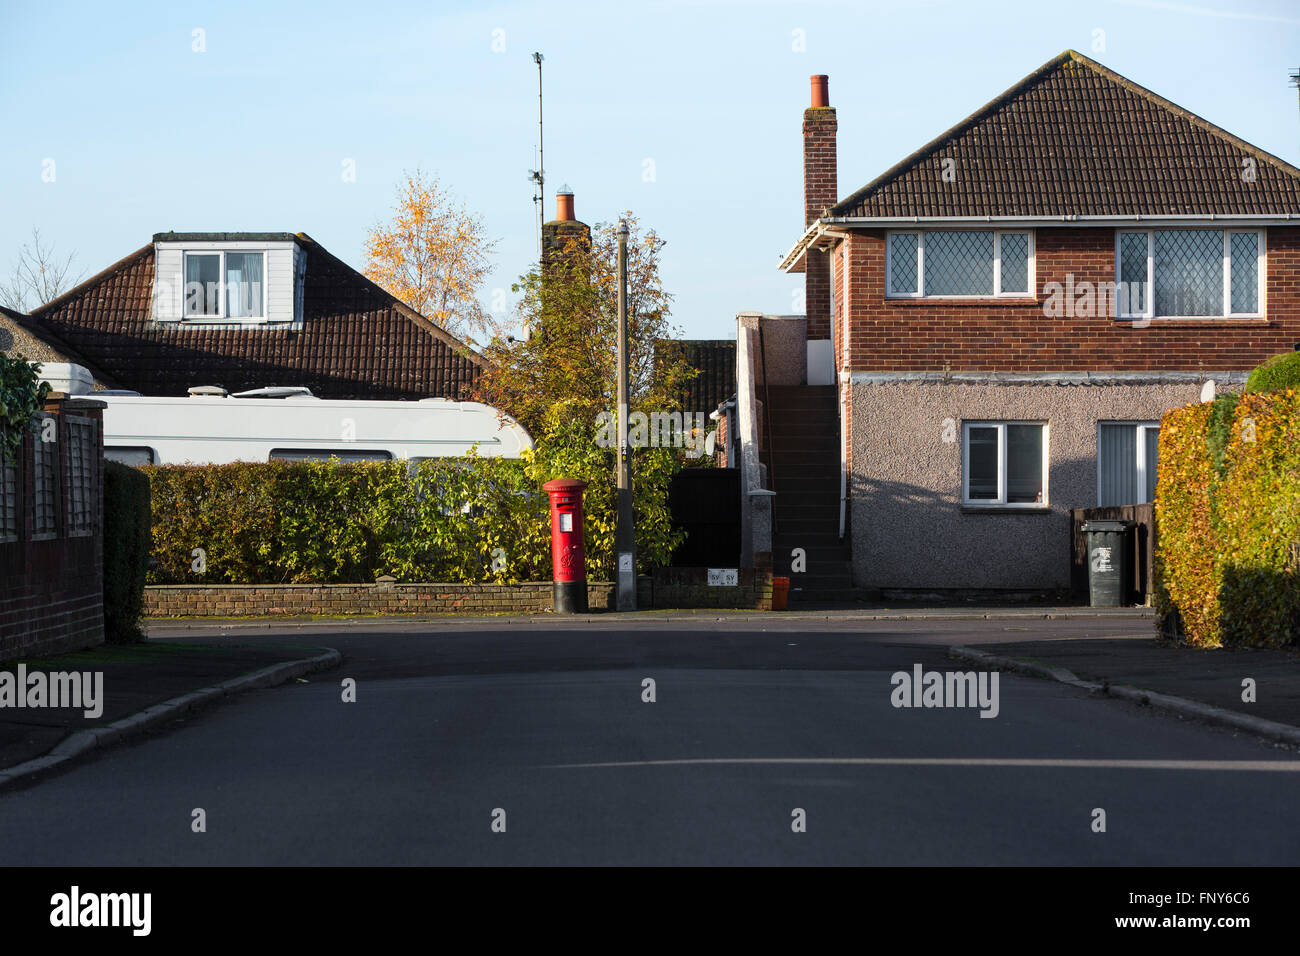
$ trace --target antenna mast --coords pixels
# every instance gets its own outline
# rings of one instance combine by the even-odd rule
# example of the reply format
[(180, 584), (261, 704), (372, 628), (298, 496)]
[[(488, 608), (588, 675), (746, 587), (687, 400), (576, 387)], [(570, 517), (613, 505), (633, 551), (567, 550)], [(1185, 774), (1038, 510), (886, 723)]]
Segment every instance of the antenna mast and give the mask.
[(531, 171), (530, 177), (535, 184), (534, 201), (537, 208), (538, 226), (538, 249), (540, 257), (542, 250), (542, 226), (544, 222), (544, 159), (542, 83), (542, 65), (544, 57), (540, 52), (534, 52), (532, 56), (538, 71), (539, 129), (539, 138), (537, 156), (538, 166), (536, 170)]

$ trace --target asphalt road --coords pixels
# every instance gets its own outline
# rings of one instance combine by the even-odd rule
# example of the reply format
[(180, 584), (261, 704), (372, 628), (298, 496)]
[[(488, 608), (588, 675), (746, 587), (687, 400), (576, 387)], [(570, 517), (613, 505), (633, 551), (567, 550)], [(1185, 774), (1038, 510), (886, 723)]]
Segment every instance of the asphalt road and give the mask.
[[(1044, 681), (1001, 675), (998, 717), (986, 720), (971, 708), (894, 708), (890, 674), (913, 669), (965, 670), (945, 656), (946, 646), (1023, 638), (1148, 635), (1149, 621), (883, 622), (622, 622), (612, 618), (579, 626), (490, 622), (227, 629), (232, 639), (321, 643), (344, 652), (344, 666), (304, 683), (250, 693), (34, 786), (0, 795), (0, 864), (123, 865), (146, 864), (1000, 864), (1293, 865), (1300, 861), (1300, 832), (1277, 822), (1290, 819), (1300, 796), (1300, 761), (1293, 752)], [(210, 640), (219, 630), (156, 630), (154, 636)], [(342, 702), (342, 679), (356, 680), (356, 703)], [(192, 832), (195, 808), (206, 812), (206, 832)], [(655, 702), (643, 702), (645, 678), (655, 680)], [(1106, 832), (1093, 832), (1096, 808), (1105, 810)], [(806, 832), (792, 831), (795, 810), (805, 811)]]

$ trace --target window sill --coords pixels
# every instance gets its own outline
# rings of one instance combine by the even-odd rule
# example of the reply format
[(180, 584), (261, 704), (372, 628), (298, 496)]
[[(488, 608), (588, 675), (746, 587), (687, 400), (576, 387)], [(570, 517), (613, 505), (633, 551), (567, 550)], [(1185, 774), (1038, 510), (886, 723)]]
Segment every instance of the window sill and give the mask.
[(1117, 327), (1140, 329), (1158, 327), (1201, 328), (1246, 327), (1268, 327), (1274, 324), (1267, 316), (1253, 317), (1231, 316), (1233, 317), (1171, 317), (1144, 319), (1121, 318), (1114, 321)]
[(972, 505), (963, 505), (960, 510), (962, 514), (979, 515), (1048, 515), (1053, 513), (1051, 505), (1031, 506), (1004, 505), (976, 506)]
[(884, 301), (888, 305), (895, 305), (907, 307), (927, 307), (942, 306), (975, 307), (1005, 306), (1020, 307), (1038, 307), (1041, 303), (1036, 297), (1008, 296), (1002, 297), (990, 296), (968, 297), (894, 297), (886, 296)]

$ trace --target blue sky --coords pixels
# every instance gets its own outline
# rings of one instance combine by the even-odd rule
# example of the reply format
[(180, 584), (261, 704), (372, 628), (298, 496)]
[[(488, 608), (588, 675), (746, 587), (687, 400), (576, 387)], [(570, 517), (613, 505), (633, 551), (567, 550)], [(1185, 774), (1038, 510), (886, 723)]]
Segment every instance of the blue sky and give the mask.
[[(5, 3), (0, 8), (0, 271), (7, 275), (33, 225), (91, 275), (165, 231), (304, 231), (359, 269), (366, 229), (386, 214), (404, 169), (424, 168), (480, 215), (499, 242), (483, 303), (525, 270), (537, 252), (531, 183), (537, 120), (535, 49), (545, 54), (547, 219), (561, 183), (574, 189), (578, 218), (594, 224), (631, 209), (666, 240), (662, 273), (682, 335), (695, 338), (731, 337), (738, 310), (790, 313), (802, 277), (782, 275), (775, 265), (802, 230), (801, 121), (812, 73), (827, 73), (839, 121), (839, 188), (845, 196), (1066, 48), (1073, 48), (1291, 163), (1300, 163), (1300, 111), (1287, 75), (1300, 65), (1300, 3), (1256, 0), (1053, 2), (679, 2), (171, 3)], [(355, 162), (355, 183), (341, 176), (344, 160)], [(54, 160), (54, 182), (42, 181), (46, 160)], [(194, 52), (195, 30), (203, 30), (204, 52)]]

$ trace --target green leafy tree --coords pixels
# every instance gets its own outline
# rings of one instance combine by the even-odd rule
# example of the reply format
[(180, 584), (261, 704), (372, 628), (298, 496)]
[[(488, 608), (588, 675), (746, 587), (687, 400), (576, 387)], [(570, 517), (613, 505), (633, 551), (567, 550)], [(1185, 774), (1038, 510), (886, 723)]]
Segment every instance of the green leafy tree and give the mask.
[[(617, 406), (617, 224), (596, 224), (589, 244), (573, 237), (511, 287), (520, 297), (517, 307), (519, 325), (532, 331), (525, 341), (496, 338), (484, 351), (492, 366), (475, 384), (474, 397), (511, 415), (534, 435), (545, 429), (554, 410), (563, 405), (565, 414), (591, 423)], [(665, 242), (651, 229), (643, 231), (633, 214), (628, 212), (628, 294), (629, 393), (632, 410), (669, 411), (676, 409), (681, 387), (697, 373), (677, 350), (656, 350), (656, 342), (673, 337), (677, 331), (670, 323), (671, 295), (664, 290), (660, 277), (660, 254)]]

